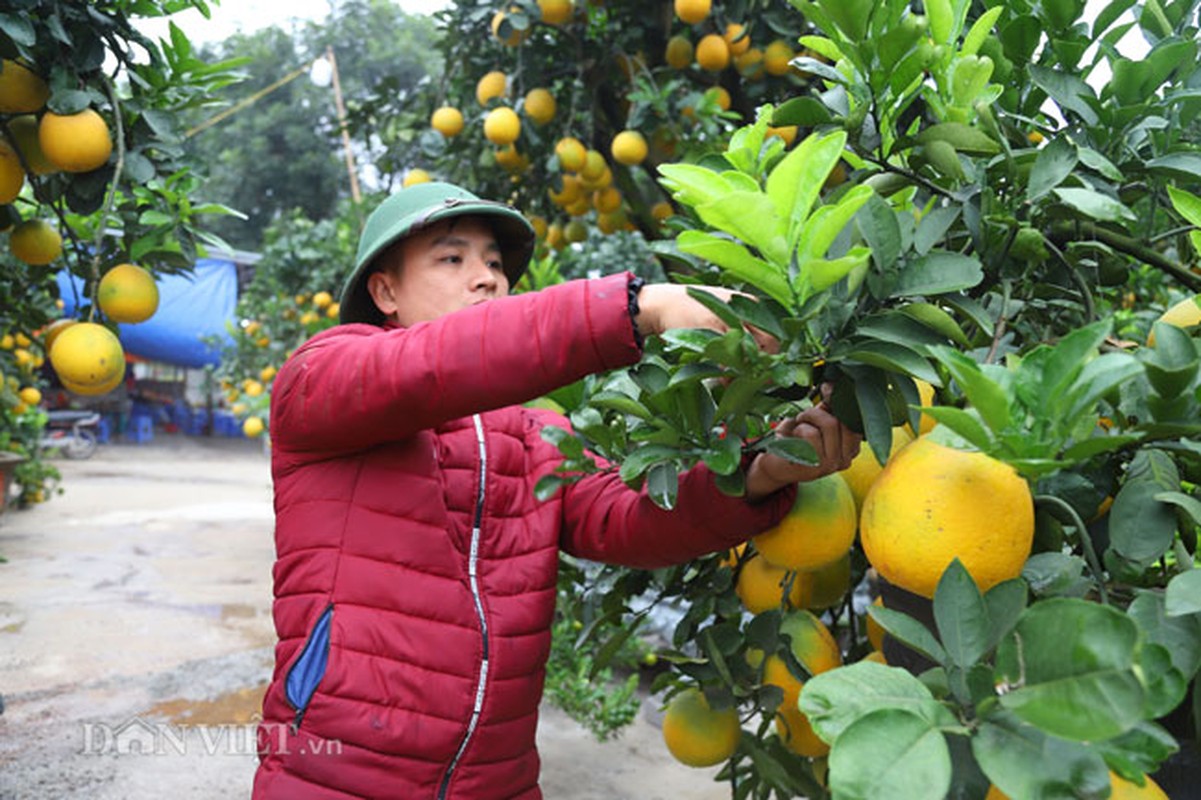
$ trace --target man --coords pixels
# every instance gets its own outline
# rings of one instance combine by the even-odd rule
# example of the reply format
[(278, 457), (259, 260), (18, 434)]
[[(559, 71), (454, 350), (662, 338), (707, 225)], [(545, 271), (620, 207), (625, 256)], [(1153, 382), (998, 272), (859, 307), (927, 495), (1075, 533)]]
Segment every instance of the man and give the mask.
[(533, 486), (560, 462), (560, 453), (538, 433), (546, 425), (567, 425), (561, 416), (519, 405), (584, 376), (638, 362), (642, 337), (681, 327), (723, 328), (721, 322), (677, 285), (641, 285), (628, 273), (507, 297), (533, 252), (534, 232), (519, 212), (447, 184), (424, 183), (386, 199), (367, 221), (341, 303), (341, 323), (300, 347), (275, 379), (271, 420), (276, 519), (275, 622), (279, 638), (274, 678), (265, 697), (255, 798), (539, 799), (535, 731), (554, 608), (559, 548), (582, 558), (647, 568), (674, 564), (729, 547), (778, 522), (794, 502), (795, 483), (847, 467), (860, 442), (820, 405), (782, 423), (780, 433), (810, 440), (822, 458), (814, 468), (761, 454), (748, 464), (746, 497), (726, 497), (703, 465), (681, 476), (678, 509), (668, 513), (622, 483), (615, 471), (584, 477), (544, 503), (534, 499)]

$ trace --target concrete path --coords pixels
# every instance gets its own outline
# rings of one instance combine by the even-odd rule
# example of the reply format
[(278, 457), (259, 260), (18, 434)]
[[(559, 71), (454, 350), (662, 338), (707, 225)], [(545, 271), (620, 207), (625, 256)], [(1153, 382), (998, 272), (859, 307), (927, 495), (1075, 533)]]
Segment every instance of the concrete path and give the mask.
[[(271, 567), (274, 560), (269, 463), (257, 441), (160, 436), (147, 445), (104, 445), (88, 462), (54, 461), (63, 474), (64, 494), (31, 510), (5, 512), (0, 522), (0, 630), (0, 800), (87, 798), (93, 800), (248, 798), (256, 763), (253, 727), (272, 666)], [(545, 705), (538, 741), (543, 761), (542, 787), (548, 800), (676, 800), (721, 800), (729, 790), (712, 781), (713, 770), (690, 770), (672, 761), (661, 741), (653, 702), (646, 701), (637, 721), (618, 740), (602, 744), (555, 708)]]

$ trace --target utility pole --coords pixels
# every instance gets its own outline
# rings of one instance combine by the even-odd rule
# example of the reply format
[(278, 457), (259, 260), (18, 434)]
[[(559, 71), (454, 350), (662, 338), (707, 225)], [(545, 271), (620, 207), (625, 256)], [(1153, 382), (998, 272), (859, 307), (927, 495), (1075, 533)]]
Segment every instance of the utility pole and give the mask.
[(361, 194), (357, 175), (357, 171), (347, 124), (345, 111), (336, 61), (332, 46), (327, 46), (326, 57), (331, 66), (332, 82), (338, 121), (340, 128), (349, 178), (352, 198), (356, 204), (361, 203)]

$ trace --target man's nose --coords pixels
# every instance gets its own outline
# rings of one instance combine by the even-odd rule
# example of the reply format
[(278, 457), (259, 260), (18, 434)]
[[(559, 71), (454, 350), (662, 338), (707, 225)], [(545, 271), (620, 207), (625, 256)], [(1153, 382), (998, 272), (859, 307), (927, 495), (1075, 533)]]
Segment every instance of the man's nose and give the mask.
[(473, 288), (490, 288), (497, 285), (497, 271), (490, 266), (490, 259), (485, 257), (473, 257), (470, 263), (472, 267), (471, 279)]

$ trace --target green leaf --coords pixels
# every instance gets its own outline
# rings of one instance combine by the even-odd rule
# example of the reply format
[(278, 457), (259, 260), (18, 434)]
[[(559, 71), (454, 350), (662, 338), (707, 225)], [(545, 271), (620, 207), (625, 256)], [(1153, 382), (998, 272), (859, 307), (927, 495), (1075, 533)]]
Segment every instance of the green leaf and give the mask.
[(1196, 378), (1201, 361), (1192, 338), (1178, 326), (1158, 321), (1153, 324), (1154, 345), (1153, 349), (1141, 351), (1147, 376), (1157, 394), (1166, 399), (1176, 398), (1190, 388)]
[(919, 322), (945, 339), (949, 339), (965, 348), (970, 347), (970, 342), (960, 326), (949, 313), (934, 304), (923, 302), (913, 302), (900, 307), (898, 311)]
[(1081, 78), (1075, 75), (1056, 71), (1050, 68), (1031, 63), (1028, 67), (1028, 73), (1033, 81), (1064, 109), (1076, 113), (1087, 125), (1095, 125), (1099, 120), (1098, 115), (1088, 101), (1096, 102), (1096, 96), (1092, 88)]
[(1088, 741), (1117, 736), (1144, 720), (1146, 696), (1133, 667), (1139, 633), (1134, 621), (1115, 608), (1077, 599), (1047, 598), (1027, 608), (1011, 634), (1001, 641), (996, 658), (998, 680), (1017, 687), (1001, 697), (1001, 704), (1022, 719), (1055, 736), (1073, 740)]
[(1114, 772), (1121, 774), (1129, 780), (1140, 774), (1155, 772), (1163, 762), (1180, 749), (1179, 744), (1165, 729), (1151, 722), (1144, 722), (1121, 736), (1092, 744), (1094, 751), (1101, 755)]
[(696, 213), (707, 225), (734, 236), (753, 246), (776, 265), (785, 265), (789, 259), (787, 242), (781, 218), (776, 216), (773, 204), (761, 191), (730, 191), (725, 197), (694, 206)]
[(763, 440), (762, 446), (764, 451), (794, 463), (811, 466), (819, 463), (820, 459), (812, 444), (803, 440), (791, 437), (774, 436)]
[(1153, 173), (1160, 173), (1167, 178), (1180, 178), (1193, 181), (1201, 179), (1201, 153), (1191, 152), (1175, 152), (1146, 161), (1146, 168)]
[(591, 405), (601, 408), (614, 410), (624, 414), (635, 416), (641, 419), (650, 419), (652, 415), (649, 409), (635, 399), (615, 391), (603, 391), (593, 394), (589, 401)]
[(1156, 718), (1166, 716), (1182, 703), (1187, 692), (1188, 687), (1186, 678), (1173, 664), (1171, 656), (1166, 648), (1154, 643), (1146, 643), (1138, 651), (1137, 664), (1146, 694), (1146, 716)]
[(935, 701), (928, 688), (917, 678), (905, 671), (868, 661), (863, 661), (824, 672), (807, 681), (798, 706), (809, 719), (815, 730), (827, 741), (835, 741), (844, 730), (861, 717), (881, 708), (902, 709), (924, 718), (932, 724), (942, 724), (948, 721), (946, 709)]
[(689, 206), (695, 206), (719, 199), (730, 193), (733, 189), (724, 178), (712, 170), (693, 164), (660, 164), (659, 171), (663, 177), (660, 182), (673, 193), (674, 198)]
[(537, 481), (534, 491), (534, 495), (539, 501), (544, 502), (553, 498), (554, 496), (567, 481), (562, 477), (555, 475), (545, 475)]
[(974, 447), (986, 453), (992, 452), (995, 440), (991, 432), (982, 424), (979, 414), (973, 409), (965, 410), (949, 407), (935, 407), (922, 410), (934, 419), (940, 426), (944, 426)]
[(896, 213), (888, 203), (873, 192), (873, 196), (864, 204), (856, 218), (857, 228), (870, 249), (877, 268), (881, 270), (889, 270), (897, 261), (902, 251), (902, 237)]
[(1164, 490), (1160, 484), (1152, 480), (1128, 478), (1116, 495), (1109, 514), (1109, 526), (1111, 546), (1123, 558), (1145, 566), (1149, 565), (1166, 553), (1174, 540), (1177, 527), (1177, 519), (1172, 505), (1155, 498)]
[(938, 374), (923, 355), (913, 348), (901, 344), (879, 340), (873, 341), (855, 342), (844, 356), (846, 359), (876, 366), (889, 371), (902, 373), (924, 380), (932, 384), (940, 384), (941, 380)]
[(1174, 208), (1186, 221), (1195, 226), (1201, 227), (1201, 198), (1182, 189), (1170, 185), (1166, 187)]
[(742, 453), (740, 441), (735, 436), (718, 441), (709, 448), (702, 452), (702, 460), (710, 470), (719, 475), (730, 475), (739, 469), (741, 463)]
[(984, 594), (984, 599), (989, 619), (990, 631), (987, 645), (990, 650), (1011, 630), (1027, 606), (1027, 586), (1024, 580), (1013, 578), (997, 584)]
[(20, 14), (2, 13), (0, 17), (0, 30), (17, 45), (28, 47), (33, 47), (37, 42), (37, 33), (32, 21), (24, 13)]
[(1092, 189), (1078, 188), (1055, 188), (1054, 192), (1061, 201), (1083, 214), (1097, 220), (1115, 222), (1129, 221), (1133, 222), (1138, 219), (1133, 212), (1120, 201)]
[(670, 510), (675, 507), (679, 489), (678, 470), (675, 460), (656, 463), (650, 470), (647, 476), (646, 487), (648, 495), (656, 505), (665, 510)]
[(1044, 147), (1039, 152), (1031, 172), (1027, 192), (1027, 201), (1032, 202), (1044, 196), (1070, 175), (1078, 162), (1077, 148), (1064, 137), (1055, 137)]
[(1100, 800), (1108, 795), (1110, 784), (1109, 773), (1104, 760), (1087, 746), (1055, 737), (1005, 712), (988, 714), (972, 739), (972, 751), (982, 769), (992, 782), (1009, 797), (1068, 798)]
[(962, 207), (957, 205), (952, 205), (934, 209), (923, 216), (917, 227), (914, 237), (913, 246), (915, 251), (921, 255), (925, 255), (932, 250), (934, 246), (942, 242), (948, 231), (961, 214)]
[(678, 248), (683, 252), (692, 254), (716, 264), (737, 279), (755, 286), (787, 308), (795, 310), (793, 296), (787, 280), (782, 271), (769, 263), (752, 255), (746, 247), (733, 241), (700, 231), (685, 231), (680, 234), (677, 240)]
[(1039, 597), (1063, 595), (1072, 590), (1079, 585), (1086, 565), (1082, 557), (1062, 552), (1046, 552), (1033, 554), (1023, 566), (1022, 576), (1029, 584), (1031, 590)]
[(867, 608), (869, 616), (873, 619), (891, 636), (921, 654), (940, 664), (945, 664), (948, 659), (947, 653), (934, 636), (922, 623), (899, 611), (873, 605)]
[(1143, 368), (1139, 361), (1130, 354), (1122, 352), (1108, 352), (1090, 360), (1083, 368), (1068, 393), (1065, 404), (1067, 410), (1063, 414), (1064, 421), (1073, 421), (1083, 414), (1093, 412), (1098, 401), (1112, 390), (1138, 375)]
[(848, 254), (840, 258), (831, 260), (821, 259), (814, 259), (804, 262), (801, 267), (801, 274), (808, 278), (811, 289), (816, 292), (824, 291), (845, 277), (857, 268), (866, 264), (871, 255), (867, 248), (859, 247), (852, 249)]
[(979, 364), (966, 355), (948, 347), (938, 346), (930, 348), (931, 355), (944, 365), (961, 388), (968, 401), (992, 431), (999, 434), (1010, 426), (1012, 420), (1009, 396), (1005, 389), (985, 375)]
[[(1165, 600), (1165, 613), (1172, 618), (1201, 613), (1201, 569), (1191, 569), (1174, 577), (1167, 586)], [(1199, 654), (1197, 663), (1201, 664), (1201, 654)]]
[[(876, 196), (870, 187), (860, 185), (853, 188), (835, 205), (828, 205), (817, 208), (801, 228), (800, 243), (798, 250), (798, 259), (803, 262), (810, 259), (824, 257), (830, 246), (846, 226), (869, 199)], [(752, 213), (749, 208), (744, 213)]]
[(797, 240), (796, 233), (807, 218), (829, 174), (840, 159), (846, 142), (846, 133), (840, 130), (825, 136), (812, 133), (779, 162), (768, 177), (766, 186), (767, 194), (775, 207), (777, 215), (787, 221), (787, 237), (790, 249), (794, 248)]
[(959, 559), (955, 558), (943, 573), (938, 583), (933, 600), (933, 611), (940, 639), (952, 663), (963, 669), (971, 667), (986, 653), (990, 645), (990, 627), (987, 608), (984, 599), (974, 581)]
[(829, 782), (835, 797), (847, 800), (878, 800), (883, 797), (903, 797), (909, 800), (943, 800), (950, 788), (952, 769), (950, 754), (944, 735), (923, 718), (901, 709), (888, 708), (875, 711), (852, 723), (836, 740), (829, 756)]
[(974, 287), (983, 279), (982, 266), (977, 258), (944, 251), (933, 251), (928, 254), (907, 264), (902, 270), (889, 296), (894, 298), (921, 295), (932, 295), (954, 292)]
[(1116, 166), (1098, 151), (1088, 147), (1078, 146), (1077, 151), (1080, 162), (1112, 181), (1124, 181), (1124, 175)]
[(630, 453), (623, 461), (620, 468), (620, 478), (629, 485), (635, 483), (652, 465), (678, 457), (679, 452), (676, 448), (660, 445), (647, 445), (639, 448)]
[(833, 118), (829, 109), (814, 97), (803, 96), (792, 98), (776, 108), (772, 118), (772, 126), (784, 126), (795, 125), (808, 128), (829, 123)]
[[(1201, 666), (1201, 617), (1194, 612), (1177, 615), (1169, 614), (1169, 599), (1158, 591), (1139, 591), (1127, 610), (1130, 617), (1135, 620), (1147, 641), (1163, 647), (1169, 654), (1172, 665), (1187, 677), (1193, 677)], [(1193, 574), (1197, 570), (1191, 570), (1181, 575)]]

